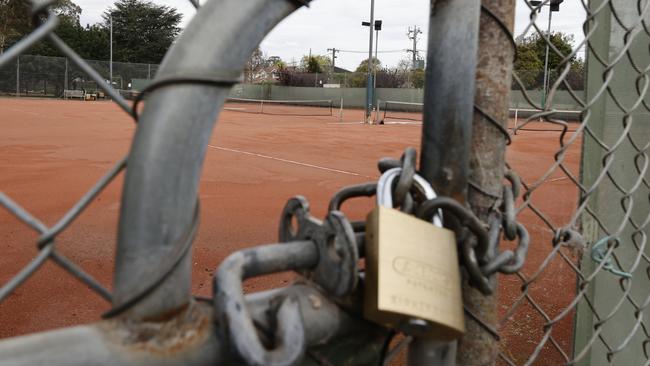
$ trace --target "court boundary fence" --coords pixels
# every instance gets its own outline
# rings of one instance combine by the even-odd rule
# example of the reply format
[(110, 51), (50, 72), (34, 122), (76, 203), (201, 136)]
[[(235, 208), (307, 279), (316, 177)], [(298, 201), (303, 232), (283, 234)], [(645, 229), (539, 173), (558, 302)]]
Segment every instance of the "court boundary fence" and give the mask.
[[(195, 365), (243, 363), (251, 365), (336, 364), (360, 365), (382, 364), (408, 346), (408, 365), (510, 365), (549, 362), (577, 365), (647, 364), (650, 333), (643, 319), (650, 301), (647, 273), (650, 263), (646, 250), (650, 189), (647, 152), (650, 147), (646, 122), (650, 33), (644, 19), (650, 5), (630, 0), (593, 0), (582, 3), (585, 13), (585, 40), (567, 54), (556, 48), (535, 21), (540, 9), (556, 2), (547, 0), (535, 6), (526, 1), (531, 20), (524, 32), (540, 33), (557, 62), (557, 77), (541, 106), (523, 91), (524, 98), (536, 111), (521, 126), (541, 120), (559, 127), (558, 146), (548, 170), (540, 177), (519, 177), (505, 159), (506, 147), (513, 138), (506, 127), (512, 80), (523, 85), (511, 67), (517, 55), (513, 34), (515, 0), (456, 0), (431, 2), (420, 163), (414, 148), (407, 149), (401, 159), (380, 160), (382, 180), (337, 191), (323, 220), (312, 217), (305, 197), (290, 198), (281, 215), (278, 243), (237, 251), (221, 263), (215, 273), (213, 298), (194, 298), (191, 294), (191, 250), (199, 219), (198, 185), (208, 137), (232, 87), (241, 81), (243, 66), (254, 49), (274, 26), (309, 0), (211, 0), (201, 6), (190, 0), (199, 11), (169, 52), (154, 81), (137, 96), (133, 106), (95, 69), (56, 35), (58, 17), (51, 10), (52, 1), (33, 1), (34, 30), (0, 56), (0, 68), (46, 37), (138, 124), (130, 153), (115, 164), (57, 223), (48, 227), (17, 202), (0, 191), (0, 205), (39, 235), (35, 258), (0, 288), (0, 301), (4, 301), (48, 260), (59, 266), (112, 304), (101, 322), (0, 341), (0, 365), (125, 365), (172, 364)], [(429, 338), (430, 323), (411, 318), (395, 328), (407, 334), (397, 347), (390, 348), (396, 332), (365, 320), (361, 315), (359, 259), (365, 251), (365, 222), (349, 222), (340, 208), (350, 198), (375, 195), (382, 188), (397, 208), (436, 223), (443, 211), (445, 227), (455, 231), (461, 268), (465, 333), (459, 340), (443, 341)], [(56, 249), (56, 239), (116, 176), (125, 170), (112, 292)], [(553, 174), (561, 174), (576, 191), (578, 205), (559, 221), (536, 200), (539, 191), (551, 185)], [(245, 295), (241, 284), (246, 278), (286, 271), (298, 271), (304, 280), (282, 288)], [(573, 90), (565, 79), (579, 50), (588, 49), (588, 89), (585, 96)], [(561, 86), (581, 106), (580, 123), (573, 132), (552, 105)], [(567, 282), (555, 285), (554, 297), (569, 295), (568, 303), (547, 302), (542, 278), (560, 264), (571, 274)], [(567, 150), (579, 143), (583, 150), (581, 172), (572, 171), (567, 161)], [(496, 291), (515, 282), (519, 292), (507, 302), (498, 305)], [(521, 220), (526, 215), (537, 220), (535, 246)], [(526, 262), (528, 250), (547, 247), (542, 263)], [(555, 331), (572, 321), (570, 340)], [(141, 112), (136, 106), (146, 97), (147, 102)], [(530, 325), (530, 331), (521, 332), (520, 324)]]

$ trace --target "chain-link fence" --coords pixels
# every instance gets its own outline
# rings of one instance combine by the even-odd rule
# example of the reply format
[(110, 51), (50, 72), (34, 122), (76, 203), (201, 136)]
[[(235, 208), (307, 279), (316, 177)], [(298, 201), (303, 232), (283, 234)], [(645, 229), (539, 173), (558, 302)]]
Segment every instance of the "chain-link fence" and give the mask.
[[(608, 0), (594, 0), (559, 5), (573, 18), (584, 21), (584, 40), (576, 44), (570, 52), (562, 52), (550, 43), (538, 10), (560, 2), (547, 0), (537, 7), (526, 4), (531, 20), (521, 36), (539, 35), (548, 43), (551, 55), (562, 60), (551, 72), (546, 101), (525, 91), (542, 86), (544, 76), (539, 73), (518, 72), (514, 76), (513, 98), (524, 98), (538, 110), (520, 128), (537, 128), (539, 132), (524, 132), (514, 139), (535, 147), (512, 146), (509, 160), (522, 177), (525, 187), (517, 209), (519, 220), (525, 223), (533, 239), (527, 263), (517, 276), (500, 279), (499, 318), (501, 363), (513, 365), (525, 364), (640, 365), (648, 363), (647, 341), (649, 336), (645, 317), (649, 296), (646, 238), (650, 216), (647, 151), (650, 135), (647, 95), (649, 59), (647, 49), (649, 43), (647, 2)], [(554, 99), (561, 93), (565, 97), (570, 95), (582, 114), (571, 119), (559, 114)], [(547, 149), (546, 158), (527, 162), (516, 158), (517, 154), (524, 154), (533, 149)], [(587, 68), (583, 77), (575, 61), (586, 48)], [(535, 173), (529, 164), (542, 164), (545, 168)]]
[[(429, 118), (442, 108), (454, 108), (453, 98), (438, 104), (425, 97), (422, 175), (434, 175), (439, 189), (456, 200), (418, 202), (419, 211), (437, 212), (436, 204), (456, 214), (462, 224), (458, 244), (465, 277), (464, 292), (467, 332), (459, 342), (459, 364), (550, 365), (640, 365), (649, 363), (648, 344), (650, 333), (644, 317), (650, 300), (650, 263), (646, 247), (650, 208), (650, 177), (647, 151), (650, 146), (650, 103), (648, 99), (650, 30), (647, 25), (650, 2), (629, 0), (591, 0), (573, 8), (576, 19), (584, 19), (584, 39), (565, 54), (548, 41), (548, 34), (537, 25), (538, 9), (562, 2), (547, 0), (535, 6), (522, 1), (531, 17), (523, 35), (537, 34), (549, 42), (549, 51), (561, 59), (558, 67), (550, 72), (548, 91), (542, 84), (543, 103), (528, 91), (539, 87), (539, 74), (511, 73), (512, 61), (516, 56), (513, 33), (514, 1), (485, 0), (481, 10), (476, 94), (469, 180), (453, 175), (464, 170), (433, 168), (434, 160), (426, 148), (436, 144), (455, 165), (462, 166), (461, 139), (451, 139), (461, 128), (461, 116), (449, 112), (441, 119)], [(290, 200), (283, 215), (283, 234), (290, 243), (236, 253), (219, 268), (214, 304), (186, 309), (188, 253), (197, 226), (196, 184), (167, 184), (171, 167), (185, 166), (184, 179), (200, 176), (200, 153), (178, 163), (190, 141), (203, 141), (203, 134), (214, 121), (188, 121), (192, 126), (178, 126), (185, 110), (212, 116), (215, 98), (223, 101), (241, 73), (220, 68), (219, 48), (210, 59), (218, 74), (181, 76), (178, 70), (202, 70), (196, 61), (172, 56), (167, 70), (145, 92), (155, 91), (142, 118), (107, 82), (106, 63), (84, 62), (52, 33), (57, 18), (37, 7), (43, 22), (19, 44), (0, 55), (0, 88), (8, 93), (56, 96), (78, 77), (93, 81), (140, 123), (129, 165), (133, 162), (125, 188), (114, 294), (110, 292), (55, 250), (55, 239), (126, 165), (127, 159), (119, 161), (56, 225), (46, 226), (6, 195), (0, 193), (0, 204), (39, 234), (37, 257), (0, 289), (1, 302), (50, 258), (114, 304), (107, 317), (125, 316), (126, 323), (115, 322), (59, 334), (55, 340), (102, 360), (96, 362), (131, 364), (132, 345), (166, 359), (204, 364), (223, 360), (228, 348), (252, 365), (299, 359), (308, 345), (318, 344), (323, 329), (329, 329), (325, 341), (342, 356), (358, 357), (362, 352), (331, 337), (346, 325), (357, 324), (355, 340), (366, 345), (383, 342), (385, 331), (339, 309), (360, 300), (349, 296), (357, 283), (357, 240), (364, 236), (350, 231), (364, 223), (347, 226), (334, 205), (324, 224), (309, 217), (307, 204), (299, 199)], [(186, 44), (206, 48), (231, 14), (219, 14), (219, 5), (241, 10), (241, 24), (249, 24), (248, 12), (275, 18), (259, 27), (270, 27), (304, 2), (257, 1), (244, 4), (229, 0), (206, 5), (214, 33), (199, 27), (184, 34)], [(305, 284), (253, 299), (244, 299), (238, 279), (291, 269), (304, 270), (326, 295)], [(440, 79), (439, 61), (448, 52), (439, 52), (429, 58), (428, 94), (460, 95), (464, 101), (474, 99), (474, 87), (447, 88), (457, 80)], [(68, 56), (64, 59), (16, 57), (37, 39), (47, 36)], [(535, 112), (518, 126), (508, 122), (508, 94), (512, 98), (523, 98)], [(0, 353), (17, 358), (43, 345), (41, 338), (0, 343)], [(114, 74), (126, 80), (151, 77), (154, 73), (146, 64), (121, 70), (114, 63)], [(431, 19), (460, 3), (459, 14), (469, 14), (477, 2), (457, 0), (437, 3)], [(561, 94), (580, 107), (579, 115), (567, 118), (556, 109), (556, 98)], [(250, 45), (250, 52), (269, 28), (261, 28), (223, 46)], [(326, 255), (331, 236), (344, 231), (348, 240), (333, 257)], [(41, 358), (55, 364), (71, 363), (64, 351), (47, 348)], [(347, 197), (373, 195), (378, 184), (341, 192), (337, 206)], [(413, 343), (411, 364), (430, 364), (416, 351), (428, 343), (408, 336), (404, 340)], [(415, 171), (412, 152), (401, 162), (384, 162), (384, 167)], [(290, 228), (292, 215), (321, 236), (310, 237)], [(587, 49), (585, 74), (575, 68), (575, 58), (581, 49)], [(145, 321), (159, 315), (172, 325), (155, 327)], [(451, 128), (434, 130), (450, 135), (431, 135), (432, 120)], [(476, 216), (459, 203), (469, 186), (468, 201)], [(450, 54), (458, 55), (466, 49), (446, 42)], [(461, 182), (460, 190), (445, 192), (450, 181)], [(506, 165), (501, 161), (506, 140), (510, 144)], [(185, 342), (198, 332), (202, 337), (188, 348)], [(434, 27), (456, 27), (459, 23), (439, 21)], [(429, 41), (447, 40), (448, 33), (440, 32)], [(177, 84), (183, 84), (184, 98), (178, 99)], [(117, 345), (107, 336), (118, 329)], [(179, 338), (183, 354), (173, 353)], [(312, 361), (325, 364), (332, 362), (314, 356)], [(137, 169), (155, 160), (145, 173)], [(211, 323), (213, 306), (219, 322)], [(502, 231), (506, 239), (496, 251)], [(226, 325), (225, 347), (220, 342)], [(175, 318), (180, 307), (184, 317)]]
[[(313, 73), (296, 71), (289, 69), (281, 69), (272, 74), (265, 82), (283, 86), (306, 87), (320, 87), (365, 88), (368, 73), (364, 72)], [(424, 70), (412, 70), (380, 69), (375, 75), (375, 86), (378, 88), (393, 88), (416, 89), (422, 89), (424, 85)]]
[[(101, 90), (96, 82), (73, 62), (65, 57), (60, 57), (21, 55), (0, 68), (0, 94), (9, 95), (45, 97), (55, 97), (59, 98), (64, 96), (64, 90), (78, 90), (93, 92)], [(158, 64), (148, 64), (112, 62), (112, 84), (115, 89), (122, 90), (128, 90), (132, 88), (134, 79), (148, 80), (153, 78), (158, 68)], [(111, 76), (111, 65), (110, 61), (83, 60), (100, 74), (107, 83)]]

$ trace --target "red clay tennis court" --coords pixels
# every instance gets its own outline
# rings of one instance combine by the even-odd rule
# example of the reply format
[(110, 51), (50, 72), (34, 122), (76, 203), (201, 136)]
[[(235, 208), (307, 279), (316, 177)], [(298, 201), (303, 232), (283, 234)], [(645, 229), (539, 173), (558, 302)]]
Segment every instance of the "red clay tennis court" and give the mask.
[[(344, 186), (374, 180), (379, 177), (376, 164), (381, 157), (399, 157), (407, 146), (420, 147), (420, 128), (419, 124), (362, 125), (362, 110), (345, 110), (341, 121), (338, 114), (310, 117), (245, 113), (234, 110), (222, 112), (208, 148), (201, 185), (201, 226), (194, 246), (193, 288), (195, 295), (210, 296), (212, 272), (228, 254), (240, 248), (276, 242), (280, 213), (287, 199), (295, 195), (306, 196), (316, 217), (324, 217), (331, 194)], [(25, 99), (0, 99), (0, 190), (48, 224), (53, 224), (120, 158), (127, 154), (135, 127), (131, 118), (112, 103)], [(0, 305), (0, 338), (98, 320), (109, 304), (49, 261)], [(57, 248), (110, 289), (122, 177), (93, 202), (77, 221), (58, 238)], [(539, 179), (553, 163), (553, 154), (559, 149), (559, 133), (552, 131), (521, 131), (514, 139), (507, 156), (511, 165), (528, 184)], [(36, 241), (36, 234), (4, 210), (0, 210), (0, 283), (5, 283), (37, 253), (37, 248), (27, 245)], [(531, 197), (531, 202), (543, 209), (554, 222), (563, 223), (575, 209), (577, 193), (575, 186), (563, 175), (554, 172)], [(526, 338), (539, 339), (545, 321), (524, 306), (512, 314), (513, 319), (502, 328), (502, 348), (516, 360), (532, 351), (537, 342), (526, 342)], [(529, 293), (549, 312), (560, 311), (575, 297), (573, 291), (549, 291), (557, 282), (570, 289), (575, 282), (574, 273), (563, 261), (553, 261)], [(520, 218), (532, 235), (531, 249), (523, 273), (530, 277), (554, 248), (550, 245), (552, 234), (534, 214), (524, 209)], [(515, 276), (500, 276), (499, 310), (502, 317), (520, 295), (521, 279)], [(573, 319), (568, 317), (553, 329), (553, 337), (567, 353), (571, 350)], [(246, 289), (251, 292), (283, 284), (292, 279), (291, 273), (247, 281)], [(342, 208), (350, 219), (362, 219), (374, 204), (373, 199), (357, 199)], [(573, 173), (578, 174), (580, 154), (578, 140), (567, 152), (565, 164)], [(294, 107), (289, 114), (312, 114), (312, 106)], [(549, 356), (539, 358), (554, 364), (555, 353), (549, 351)]]

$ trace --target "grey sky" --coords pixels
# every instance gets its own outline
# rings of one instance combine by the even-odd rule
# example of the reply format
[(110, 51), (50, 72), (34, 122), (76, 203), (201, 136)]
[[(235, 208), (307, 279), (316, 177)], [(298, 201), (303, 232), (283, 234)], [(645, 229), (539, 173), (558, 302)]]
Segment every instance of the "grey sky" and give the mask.
[[(338, 54), (337, 65), (353, 71), (363, 59), (367, 58), (368, 42), (368, 27), (361, 27), (361, 21), (368, 20), (370, 0), (317, 0), (308, 8), (301, 9), (284, 21), (263, 41), (261, 46), (264, 53), (270, 56), (276, 55), (288, 62), (297, 61), (311, 49), (313, 54), (328, 54), (327, 49), (333, 47), (344, 50), (363, 52), (359, 53), (342, 52)], [(418, 48), (426, 50), (429, 0), (376, 0), (375, 9), (375, 18), (384, 20), (384, 25), (379, 37), (379, 58), (385, 66), (394, 66), (402, 59), (412, 57), (404, 51), (413, 45), (406, 35), (409, 26), (417, 25), (422, 28), (423, 33), (420, 37)], [(577, 42), (582, 41), (582, 24), (586, 15), (581, 0), (565, 0), (561, 7), (561, 12), (553, 14), (552, 30), (573, 34)], [(81, 18), (82, 24), (100, 22), (102, 12), (111, 4), (104, 0), (75, 0), (83, 9)], [(190, 21), (195, 11), (187, 0), (154, 0), (155, 3), (176, 7), (184, 16), (183, 25)], [(515, 33), (519, 35), (529, 23), (530, 11), (523, 0), (517, 0), (516, 26)], [(542, 13), (538, 15), (536, 22), (541, 29), (546, 29), (548, 18), (548, 7), (544, 7)]]

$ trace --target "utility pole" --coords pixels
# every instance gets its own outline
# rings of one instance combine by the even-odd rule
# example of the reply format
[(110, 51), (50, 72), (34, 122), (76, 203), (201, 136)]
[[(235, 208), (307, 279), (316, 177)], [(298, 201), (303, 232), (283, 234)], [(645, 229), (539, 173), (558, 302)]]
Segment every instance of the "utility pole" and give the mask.
[(414, 28), (409, 27), (407, 34), (408, 38), (413, 41), (413, 47), (412, 49), (408, 49), (407, 52), (411, 52), (413, 54), (412, 63), (413, 70), (417, 70), (418, 51), (417, 49), (418, 35), (422, 33), (421, 29), (417, 26), (412, 27)]
[(334, 74), (335, 72), (335, 61), (337, 57), (336, 54), (341, 51), (340, 50), (335, 48), (328, 48), (327, 51), (331, 51), (332, 53), (331, 69), (331, 73)]

